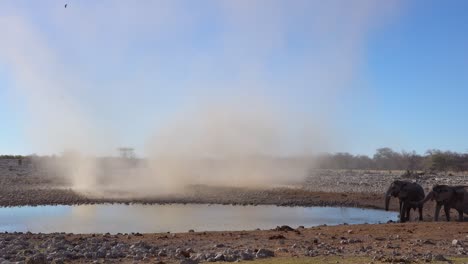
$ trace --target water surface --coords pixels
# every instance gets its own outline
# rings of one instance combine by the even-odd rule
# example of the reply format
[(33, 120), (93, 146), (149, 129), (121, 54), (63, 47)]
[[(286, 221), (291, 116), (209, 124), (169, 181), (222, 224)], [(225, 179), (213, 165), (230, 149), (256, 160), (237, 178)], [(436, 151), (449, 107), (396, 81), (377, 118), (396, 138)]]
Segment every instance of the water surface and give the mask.
[(378, 210), (351, 208), (325, 207), (282, 207), (265, 205), (257, 206), (242, 206), (197, 204), (147, 205), (101, 204), (97, 205), (59, 206), (40, 206), (6, 207), (0, 208), (0, 232), (26, 231), (48, 233), (56, 232), (79, 233), (123, 233), (138, 232), (143, 233), (166, 232), (186, 232), (191, 229), (198, 231), (225, 231), (264, 229), (270, 229), (280, 225), (288, 225), (295, 228), (301, 225), (307, 227), (325, 224), (334, 225), (345, 223), (351, 224), (387, 222), (389, 220), (397, 220), (397, 213)]

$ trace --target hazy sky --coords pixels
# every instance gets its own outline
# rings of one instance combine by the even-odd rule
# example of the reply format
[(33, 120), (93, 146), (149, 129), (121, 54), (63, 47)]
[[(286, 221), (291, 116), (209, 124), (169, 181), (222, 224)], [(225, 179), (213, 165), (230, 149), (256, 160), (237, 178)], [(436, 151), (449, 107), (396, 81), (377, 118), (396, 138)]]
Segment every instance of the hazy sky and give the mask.
[[(372, 154), (376, 148), (386, 146), (399, 150), (414, 150), (421, 152), (431, 148), (459, 151), (468, 151), (468, 24), (468, 2), (462, 0), (440, 1), (417, 0), (407, 1), (379, 1), (365, 0), (343, 1), (283, 0), (121, 1), (4, 1), (0, 1), (0, 154), (58, 153), (64, 147), (96, 145), (99, 153), (109, 153), (119, 146), (131, 146), (141, 151), (155, 132), (164, 128), (175, 116), (179, 118), (202, 106), (230, 104), (248, 116), (265, 111), (264, 104), (290, 122), (313, 124), (315, 134), (327, 135), (328, 143), (319, 150)], [(195, 115), (200, 119), (212, 116)], [(218, 108), (208, 107), (212, 113)]]

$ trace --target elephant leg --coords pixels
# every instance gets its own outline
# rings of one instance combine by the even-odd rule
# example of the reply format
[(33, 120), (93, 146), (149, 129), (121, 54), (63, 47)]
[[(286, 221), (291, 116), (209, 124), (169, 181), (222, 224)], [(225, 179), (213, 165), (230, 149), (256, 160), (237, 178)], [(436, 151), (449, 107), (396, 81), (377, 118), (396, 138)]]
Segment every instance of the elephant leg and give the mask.
[(459, 216), (459, 221), (462, 222), (463, 222), (464, 219), (463, 214), (463, 210), (458, 210)]
[(409, 221), (410, 221), (410, 217), (411, 207), (408, 206), (406, 209), (406, 220)]
[(446, 218), (449, 223), (450, 220), (450, 207), (445, 205), (444, 206), (444, 211), (446, 215)]
[(438, 221), (440, 209), (441, 209), (441, 205), (440, 204), (436, 204), (436, 206), (434, 216), (434, 221)]
[(419, 220), (422, 221), (423, 221), (423, 208), (421, 205), (419, 208), (418, 206), (419, 214)]
[(406, 221), (406, 203), (403, 203), (400, 210), (400, 222), (402, 223)]
[(399, 199), (399, 214), (400, 220), (401, 222), (402, 214), (402, 204), (403, 204), (402, 200)]

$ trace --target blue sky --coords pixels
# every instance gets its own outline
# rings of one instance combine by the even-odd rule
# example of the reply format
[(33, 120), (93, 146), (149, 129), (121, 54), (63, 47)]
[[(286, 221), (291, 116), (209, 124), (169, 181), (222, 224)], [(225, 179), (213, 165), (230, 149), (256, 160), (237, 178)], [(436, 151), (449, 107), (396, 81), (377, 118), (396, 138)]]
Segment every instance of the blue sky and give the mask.
[[(3, 40), (0, 47), (0, 154), (58, 153), (65, 148), (88, 148), (99, 153), (111, 153), (118, 146), (134, 146), (141, 154), (150, 140), (193, 142), (201, 139), (191, 136), (194, 120), (219, 120), (203, 113), (228, 113), (220, 119), (227, 119), (228, 129), (213, 129), (211, 123), (209, 131), (230, 131), (229, 137), (219, 136), (217, 146), (224, 140), (232, 140), (232, 130), (254, 142), (269, 138), (273, 141), (291, 142), (286, 135), (300, 134), (293, 145), (307, 140), (316, 150), (333, 152), (342, 151), (371, 155), (376, 148), (387, 146), (398, 150), (415, 150), (421, 153), (432, 148), (468, 152), (468, 123), (464, 121), (468, 115), (468, 21), (466, 1), (393, 1), (379, 2), (367, 0), (343, 1), (205, 1), (189, 1), (69, 1), (66, 9), (56, 1), (33, 2), (21, 1), (1, 1), (0, 6), (0, 36)], [(248, 123), (248, 128), (239, 116), (252, 117), (266, 126), (260, 128)], [(168, 134), (177, 134), (177, 140), (157, 137), (162, 129)], [(268, 125), (275, 132), (267, 135), (255, 133)], [(183, 132), (172, 133), (173, 126), (186, 128)], [(309, 130), (299, 132), (303, 124), (308, 124)], [(272, 122), (270, 116), (277, 114), (282, 117)], [(291, 127), (287, 133), (277, 126)], [(248, 145), (251, 150), (264, 145)]]
[(468, 98), (468, 33), (467, 19), (465, 12), (468, 7), (466, 1), (410, 1), (410, 5), (394, 23), (384, 31), (378, 33), (375, 38), (370, 41), (366, 66), (376, 97), (376, 118), (380, 127), (389, 131), (394, 135), (400, 137), (399, 148), (422, 150), (430, 148), (437, 148), (468, 152), (467, 141), (464, 136), (468, 129), (468, 124), (463, 121), (468, 113), (466, 102)]

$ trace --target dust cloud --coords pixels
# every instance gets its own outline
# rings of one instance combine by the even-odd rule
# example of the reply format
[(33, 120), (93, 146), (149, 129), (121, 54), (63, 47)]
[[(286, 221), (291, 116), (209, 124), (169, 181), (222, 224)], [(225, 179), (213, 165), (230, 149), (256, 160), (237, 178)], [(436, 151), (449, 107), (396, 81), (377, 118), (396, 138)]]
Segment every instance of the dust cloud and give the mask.
[(121, 157), (87, 158), (74, 152), (64, 153), (59, 160), (62, 174), (67, 176), (74, 189), (90, 195), (123, 196), (139, 197), (178, 194), (185, 192), (187, 187), (199, 185), (208, 186), (251, 187), (270, 187), (296, 183), (304, 178), (313, 164), (312, 154), (326, 147), (327, 137), (318, 133), (320, 124), (287, 116), (285, 111), (269, 107), (254, 100), (248, 103), (256, 109), (243, 109), (240, 104), (227, 100), (214, 103), (206, 103), (201, 107), (197, 107), (177, 113), (146, 141), (144, 158)]
[[(341, 136), (333, 129), (335, 104), (339, 103), (341, 91), (349, 89), (359, 75), (359, 67), (364, 56), (362, 50), (370, 32), (386, 20), (394, 5), (364, 0), (348, 4), (341, 1), (259, 1), (206, 1), (208, 9), (187, 1), (161, 1), (142, 3), (115, 1), (94, 5), (78, 2), (72, 2), (66, 10), (48, 1), (33, 17), (26, 6), (0, 3), (0, 59), (11, 82), (10, 97), (15, 103), (25, 136), (33, 153), (60, 155), (47, 165), (52, 174), (62, 176), (72, 188), (91, 194), (101, 194), (110, 189), (136, 195), (181, 193), (187, 185), (272, 186), (300, 181), (312, 166), (314, 153), (327, 151)], [(136, 147), (137, 158), (111, 157), (120, 146)], [(214, 36), (203, 38), (210, 31)], [(202, 38), (199, 47), (193, 45)]]
[[(294, 120), (293, 116), (288, 117), (286, 112), (277, 108), (264, 105), (254, 100), (238, 104), (227, 101), (204, 105), (204, 107), (180, 114), (163, 127), (150, 141), (148, 151), (150, 175), (156, 175), (157, 185), (163, 185), (165, 189), (173, 189), (186, 184), (195, 184), (249, 187), (263, 187), (294, 182), (298, 181), (304, 177), (312, 165), (312, 154), (325, 148), (326, 136), (316, 133), (322, 129), (319, 123), (312, 124), (312, 120)], [(314, 127), (315, 136), (311, 131), (307, 127)], [(246, 104), (252, 108), (246, 109)]]

